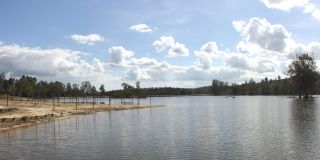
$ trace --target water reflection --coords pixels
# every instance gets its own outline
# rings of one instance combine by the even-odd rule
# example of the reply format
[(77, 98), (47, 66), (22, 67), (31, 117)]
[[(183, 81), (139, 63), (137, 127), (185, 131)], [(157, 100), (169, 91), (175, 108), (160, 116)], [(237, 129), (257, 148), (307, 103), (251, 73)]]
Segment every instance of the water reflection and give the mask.
[(292, 153), (295, 158), (304, 159), (319, 159), (319, 147), (318, 149), (319, 141), (319, 127), (318, 129), (319, 122), (318, 118), (319, 114), (319, 103), (317, 103), (317, 98), (307, 100), (303, 99), (293, 99), (291, 107), (291, 119), (290, 120), (293, 134), (292, 137), (293, 138), (292, 145)]
[(234, 99), (226, 99), (222, 97), (186, 97), (152, 98), (154, 104), (165, 104), (169, 107), (135, 110), (130, 110), (106, 112), (102, 112), (90, 115), (77, 116), (53, 122), (37, 125), (33, 127), (17, 130), (0, 135), (0, 159), (93, 159), (320, 159), (319, 102), (318, 98), (306, 101), (284, 97), (267, 97), (256, 96), (252, 97), (238, 97)]

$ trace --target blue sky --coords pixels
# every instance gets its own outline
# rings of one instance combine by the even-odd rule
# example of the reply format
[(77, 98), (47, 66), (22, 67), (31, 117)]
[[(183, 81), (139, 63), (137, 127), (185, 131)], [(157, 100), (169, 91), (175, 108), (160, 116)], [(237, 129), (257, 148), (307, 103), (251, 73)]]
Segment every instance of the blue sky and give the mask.
[(230, 82), (240, 83), (251, 78), (258, 80), (266, 76), (270, 77), (283, 76), (293, 54), (304, 51), (318, 53), (320, 46), (320, 10), (320, 3), (313, 0), (245, 0), (241, 1), (231, 0), (214, 1), (210, 0), (161, 0), (125, 0), (111, 1), (93, 0), (89, 1), (79, 0), (64, 0), (48, 1), (39, 0), (21, 1), (0, 1), (0, 17), (1, 21), (0, 34), (0, 71), (14, 77), (24, 74), (32, 75), (44, 80), (57, 80), (65, 82), (79, 83), (85, 80), (90, 80), (96, 85), (105, 84), (108, 89), (119, 88), (122, 82), (133, 83), (140, 80), (143, 87), (154, 86), (196, 87), (203, 85), (209, 85), (214, 78)]

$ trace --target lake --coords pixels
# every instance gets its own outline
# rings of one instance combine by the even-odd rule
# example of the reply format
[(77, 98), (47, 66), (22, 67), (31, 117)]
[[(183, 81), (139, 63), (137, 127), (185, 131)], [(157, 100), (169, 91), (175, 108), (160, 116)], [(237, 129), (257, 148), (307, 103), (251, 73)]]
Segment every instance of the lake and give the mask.
[[(94, 159), (320, 159), (320, 99), (316, 98), (309, 100), (301, 100), (284, 96), (238, 96), (234, 99), (221, 96), (188, 96), (184, 97), (164, 97), (152, 98), (152, 104), (165, 104), (167, 107), (151, 108), (106, 112), (101, 112), (91, 115), (82, 115), (7, 132), (0, 134), (0, 159)], [(144, 99), (144, 103), (149, 103), (148, 99)]]

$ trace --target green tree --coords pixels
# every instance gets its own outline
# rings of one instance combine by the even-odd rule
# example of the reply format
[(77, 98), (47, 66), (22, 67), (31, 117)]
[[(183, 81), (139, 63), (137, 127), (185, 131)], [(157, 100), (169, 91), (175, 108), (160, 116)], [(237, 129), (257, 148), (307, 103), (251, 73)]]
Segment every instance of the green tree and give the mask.
[(91, 88), (92, 86), (90, 82), (89, 81), (85, 81), (81, 83), (81, 85), (80, 89), (82, 92), (82, 93), (86, 99), (86, 103), (87, 102), (87, 98), (90, 93)]
[(140, 84), (141, 84), (138, 80), (136, 83), (137, 94), (138, 106), (140, 103), (140, 95), (141, 97), (140, 92)]
[(41, 81), (37, 83), (37, 85), (39, 96), (43, 98), (47, 98), (48, 94), (47, 96), (49, 90), (48, 85), (49, 84), (45, 81)]
[(105, 95), (106, 91), (105, 92), (105, 88), (103, 84), (101, 84), (100, 88), (99, 86), (100, 95), (103, 95), (101, 96)]
[(123, 88), (123, 93), (124, 91), (123, 96), (126, 98), (128, 98), (132, 96), (132, 93), (134, 89), (134, 87), (126, 83), (122, 83), (121, 85)]
[(1, 73), (0, 76), (0, 93), (3, 93), (4, 91), (4, 85), (5, 77), (5, 73)]
[(65, 96), (70, 97), (72, 97), (72, 87), (70, 83), (67, 83), (66, 88)]
[(319, 75), (317, 71), (316, 70), (317, 67), (315, 62), (312, 56), (310, 56), (306, 53), (300, 55), (299, 56), (298, 54), (289, 66), (288, 74), (294, 83), (296, 90), (299, 94), (299, 98), (303, 97), (305, 98), (309, 98), (312, 93)]

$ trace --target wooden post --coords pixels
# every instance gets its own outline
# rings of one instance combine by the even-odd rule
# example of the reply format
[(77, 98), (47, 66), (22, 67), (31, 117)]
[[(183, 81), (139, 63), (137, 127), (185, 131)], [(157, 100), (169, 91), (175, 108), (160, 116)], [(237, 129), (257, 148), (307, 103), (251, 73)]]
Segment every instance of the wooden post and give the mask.
[(9, 98), (8, 93), (7, 96), (7, 108), (8, 106), (9, 102), (8, 104)]
[(111, 109), (111, 97), (109, 95), (109, 112)]
[(92, 99), (93, 103), (93, 108), (94, 110), (95, 101), (95, 97), (93, 95)]
[(53, 108), (52, 109), (54, 112), (54, 93), (53, 88), (51, 89), (52, 95), (52, 102)]
[(76, 97), (76, 109), (77, 111), (78, 103), (78, 97)]
[(149, 104), (151, 108), (151, 97), (150, 86), (149, 88)]
[(54, 111), (55, 108), (53, 107), (55, 107), (54, 102), (54, 97), (52, 97), (52, 102), (53, 106), (52, 110)]

